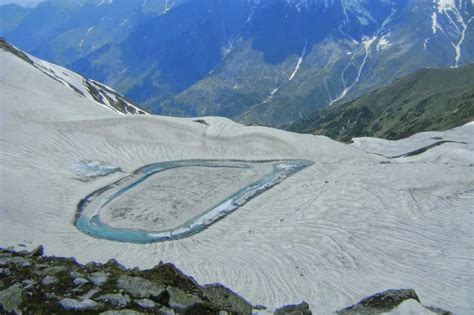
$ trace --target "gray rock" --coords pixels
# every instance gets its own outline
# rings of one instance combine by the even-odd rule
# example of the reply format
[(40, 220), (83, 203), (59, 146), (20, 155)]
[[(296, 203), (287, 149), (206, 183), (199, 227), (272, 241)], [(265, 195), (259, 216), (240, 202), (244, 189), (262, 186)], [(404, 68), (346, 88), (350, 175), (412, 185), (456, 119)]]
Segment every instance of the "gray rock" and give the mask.
[(179, 311), (181, 311), (194, 304), (203, 302), (200, 298), (194, 295), (188, 294), (185, 292), (177, 288), (173, 287), (167, 287), (166, 291), (169, 295), (169, 299), (168, 304), (172, 309)]
[(59, 281), (56, 277), (52, 276), (48, 276), (50, 275), (46, 276), (41, 282), (43, 286), (44, 285), (47, 286), (52, 285), (58, 282)]
[(125, 275), (121, 275), (117, 281), (117, 287), (125, 291), (131, 295), (136, 298), (158, 297), (165, 291), (163, 287), (161, 287), (154, 283), (148, 280), (138, 277), (133, 277)]
[(392, 289), (394, 290), (389, 290), (379, 293), (373, 295), (365, 298), (353, 305), (339, 311), (336, 313), (339, 314), (349, 315), (356, 314), (378, 314), (383, 312), (387, 312), (393, 309), (406, 300), (411, 299), (416, 299), (419, 303), (419, 299), (415, 291), (411, 289)]
[(224, 310), (232, 313), (245, 314), (252, 314), (252, 305), (243, 298), (229, 289), (220, 284), (213, 284), (204, 286), (204, 291), (209, 300), (214, 304), (221, 310)]
[(120, 293), (111, 294), (113, 293), (109, 294), (105, 294), (100, 296), (95, 299), (97, 300), (114, 306), (121, 307), (126, 307), (131, 301), (130, 297), (127, 295), (123, 295)]
[(28, 290), (33, 289), (35, 284), (36, 284), (36, 281), (29, 279), (22, 281), (23, 287), (24, 290)]
[[(179, 311), (180, 314), (187, 315), (192, 315), (211, 314), (217, 314), (221, 315), (219, 311), (214, 307), (208, 303), (202, 302), (195, 302), (185, 307), (183, 310)], [(225, 311), (224, 310), (222, 315), (231, 315), (229, 313)]]
[(84, 278), (75, 278), (73, 281), (73, 283), (77, 286), (81, 286), (88, 283), (90, 282), (86, 279)]
[(8, 257), (0, 257), (0, 265), (1, 267), (6, 266), (10, 264), (16, 265), (19, 267), (29, 267), (31, 266), (31, 262), (29, 259), (22, 257), (10, 257), (6, 256)]
[(275, 310), (274, 315), (311, 315), (312, 313), (307, 303), (303, 301), (299, 304), (295, 305), (286, 305), (282, 307)]
[(93, 273), (88, 277), (89, 279), (94, 285), (99, 286), (103, 285), (107, 280), (108, 279), (108, 275), (104, 272), (96, 272), (94, 273)]
[(118, 269), (123, 271), (127, 269), (128, 268), (126, 268), (115, 259), (109, 259), (105, 264), (105, 265), (110, 267), (110, 266), (118, 268)]
[(432, 312), (433, 312), (438, 315), (453, 315), (453, 313), (437, 307), (429, 306), (425, 306), (426, 309)]
[(59, 305), (66, 310), (79, 311), (93, 310), (97, 310), (99, 309), (103, 306), (102, 305), (92, 300), (88, 299), (86, 299), (82, 300), (82, 301), (70, 298), (64, 298), (59, 301)]
[(160, 315), (175, 315), (176, 313), (171, 309), (166, 307), (162, 307), (158, 310), (157, 314)]
[(84, 299), (89, 299), (91, 298), (100, 291), (100, 288), (94, 288), (79, 298)]
[(35, 257), (43, 256), (44, 254), (44, 249), (42, 245), (39, 245), (39, 246), (32, 250), (33, 251), (29, 254), (32, 256)]
[(20, 284), (15, 284), (0, 292), (0, 306), (7, 312), (14, 312), (17, 314), (22, 314), (20, 307), (23, 302), (23, 290)]
[(149, 309), (156, 307), (157, 303), (149, 299), (145, 299), (147, 298), (143, 299), (135, 300), (135, 302), (138, 306), (142, 308)]
[(129, 309), (125, 309), (123, 310), (111, 310), (100, 313), (100, 315), (140, 315), (145, 314), (134, 310)]
[(263, 305), (257, 304), (258, 305), (254, 305), (253, 308), (253, 309), (258, 310), (266, 310), (267, 308), (267, 307)]
[(8, 276), (11, 275), (11, 270), (8, 268), (0, 268), (0, 275)]
[(36, 281), (35, 281), (31, 279), (25, 279), (27, 280), (23, 280), (22, 283), (24, 285), (36, 284)]

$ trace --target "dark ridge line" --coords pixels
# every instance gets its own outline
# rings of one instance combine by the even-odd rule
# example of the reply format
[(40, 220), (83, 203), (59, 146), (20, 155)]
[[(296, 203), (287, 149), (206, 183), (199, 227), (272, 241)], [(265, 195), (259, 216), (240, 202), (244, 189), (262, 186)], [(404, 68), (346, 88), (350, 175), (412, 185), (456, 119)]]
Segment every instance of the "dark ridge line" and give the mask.
[(469, 143), (449, 140), (442, 140), (444, 141), (439, 141), (431, 144), (427, 146), (411, 151), (407, 153), (396, 156), (389, 157), (392, 159), (395, 158), (404, 157), (408, 157), (418, 155), (423, 153), (433, 148), (443, 144), (446, 143), (455, 143), (467, 145)]
[(33, 65), (34, 65), (34, 63), (26, 54), (19, 50), (8, 42), (5, 38), (1, 37), (0, 38), (0, 48), (1, 48), (6, 51), (9, 52), (25, 61), (30, 64)]
[(367, 152), (367, 153), (384, 157), (388, 159), (393, 159), (403, 157), (407, 157), (419, 155), (433, 148), (443, 144), (446, 143), (454, 143), (467, 145), (469, 143), (465, 142), (456, 141), (448, 140), (442, 140), (444, 141), (439, 141), (412, 151), (398, 155), (392, 156), (387, 156), (380, 153), (371, 152)]

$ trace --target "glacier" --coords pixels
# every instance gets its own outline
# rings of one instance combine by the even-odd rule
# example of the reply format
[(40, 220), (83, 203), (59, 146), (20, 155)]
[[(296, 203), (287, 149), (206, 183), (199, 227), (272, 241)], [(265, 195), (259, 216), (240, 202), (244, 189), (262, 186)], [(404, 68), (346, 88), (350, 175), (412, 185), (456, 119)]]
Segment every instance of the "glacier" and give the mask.
[[(272, 310), (284, 304), (307, 300), (313, 310), (323, 314), (330, 314), (370, 294), (392, 288), (414, 288), (425, 305), (435, 305), (458, 314), (473, 314), (474, 308), (472, 280), (474, 276), (474, 214), (474, 124), (470, 123), (448, 131), (421, 133), (399, 141), (364, 138), (355, 139), (353, 144), (342, 144), (322, 136), (303, 135), (260, 126), (245, 126), (224, 118), (204, 117), (206, 125), (190, 119), (145, 115), (123, 115), (77, 92), (11, 52), (0, 49), (0, 86), (2, 114), (0, 118), (0, 237), (3, 246), (17, 247), (22, 243), (32, 247), (43, 244), (48, 255), (73, 256), (80, 262), (116, 260), (129, 267), (149, 268), (161, 261), (173, 263), (201, 283), (221, 282), (254, 303), (262, 303)], [(132, 174), (143, 165), (180, 160), (211, 160), (307, 160), (313, 163), (242, 205), (235, 211), (190, 237), (164, 242), (141, 244), (96, 238), (82, 232), (73, 224), (78, 204), (85, 196)], [(73, 180), (77, 173), (71, 166), (78, 161), (103, 161), (112, 166), (120, 166), (121, 171), (87, 181)], [(416, 155), (388, 158), (416, 150), (442, 140), (449, 141)], [(395, 311), (402, 313), (420, 308), (405, 302)]]

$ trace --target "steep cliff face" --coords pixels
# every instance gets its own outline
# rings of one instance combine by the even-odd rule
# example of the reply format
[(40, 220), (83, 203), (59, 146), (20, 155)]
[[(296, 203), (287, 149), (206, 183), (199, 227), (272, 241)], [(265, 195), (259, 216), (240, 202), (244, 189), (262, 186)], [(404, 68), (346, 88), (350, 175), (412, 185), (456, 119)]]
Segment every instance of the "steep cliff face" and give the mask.
[[(424, 67), (454, 67), (474, 62), (473, 6), (470, 0), (367, 1), (363, 0), (294, 0), (257, 1), (253, 0), (219, 1), (166, 0), (135, 2), (119, 0), (102, 2), (90, 0), (79, 2), (46, 2), (33, 9), (2, 7), (2, 11), (18, 18), (5, 21), (1, 32), (15, 44), (41, 57), (63, 65), (69, 65), (78, 72), (112, 86), (154, 113), (185, 116), (210, 115), (223, 115), (243, 122), (282, 126), (287, 125), (321, 107), (350, 100), (376, 87), (387, 84), (395, 79)], [(48, 23), (41, 23), (46, 11)]]

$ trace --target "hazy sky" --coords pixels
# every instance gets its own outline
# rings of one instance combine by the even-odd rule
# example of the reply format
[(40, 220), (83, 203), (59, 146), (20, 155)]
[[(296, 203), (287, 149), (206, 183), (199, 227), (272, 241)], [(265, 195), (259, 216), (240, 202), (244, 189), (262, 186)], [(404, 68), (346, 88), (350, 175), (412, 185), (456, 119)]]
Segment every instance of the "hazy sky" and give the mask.
[(11, 3), (15, 3), (19, 5), (26, 6), (34, 6), (38, 4), (39, 2), (43, 2), (45, 0), (0, 0), (0, 5)]

